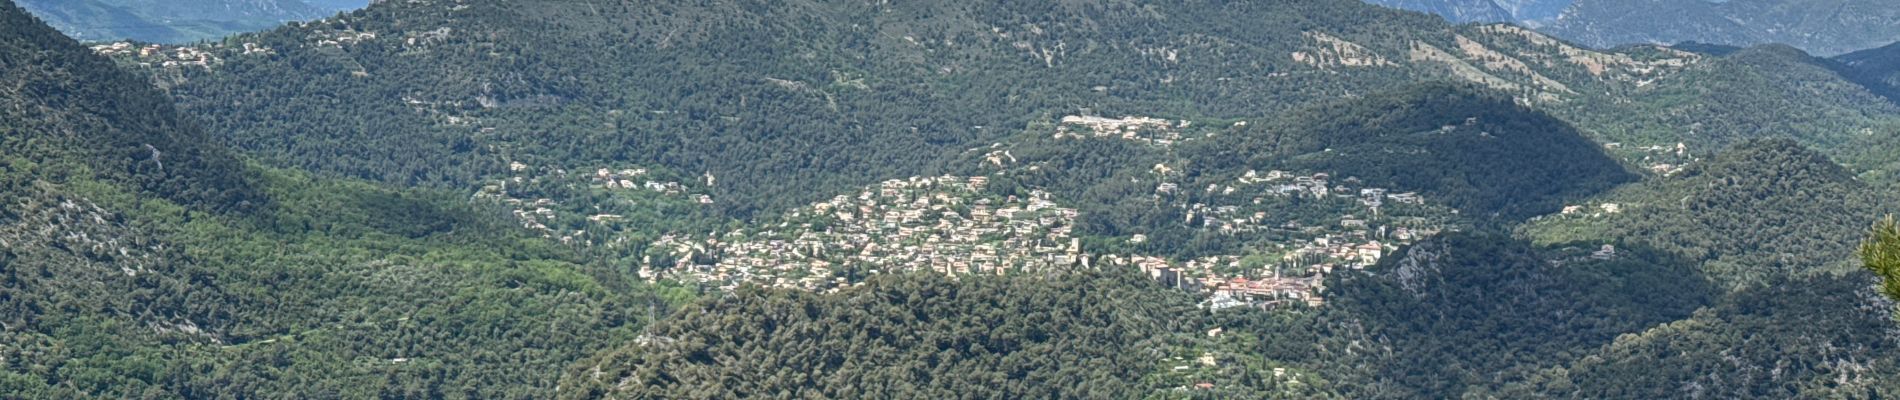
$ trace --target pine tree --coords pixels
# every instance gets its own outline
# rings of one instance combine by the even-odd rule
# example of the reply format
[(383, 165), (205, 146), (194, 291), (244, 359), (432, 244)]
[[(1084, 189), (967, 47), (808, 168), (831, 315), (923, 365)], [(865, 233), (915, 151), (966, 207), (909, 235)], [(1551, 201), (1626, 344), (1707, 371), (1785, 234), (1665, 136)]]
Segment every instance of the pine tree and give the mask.
[(1859, 252), (1865, 267), (1883, 279), (1882, 293), (1891, 298), (1900, 299), (1900, 226), (1891, 214), (1884, 219), (1874, 224), (1867, 239), (1863, 242)]

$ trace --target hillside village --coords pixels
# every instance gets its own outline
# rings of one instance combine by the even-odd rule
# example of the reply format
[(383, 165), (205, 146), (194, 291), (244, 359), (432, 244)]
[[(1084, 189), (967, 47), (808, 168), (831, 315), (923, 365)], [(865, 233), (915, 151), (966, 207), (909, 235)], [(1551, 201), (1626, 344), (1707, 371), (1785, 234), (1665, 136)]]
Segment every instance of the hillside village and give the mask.
[(1114, 118), (1086, 115), (1068, 115), (1059, 120), (1052, 138), (1057, 139), (1117, 139), (1137, 142), (1158, 147), (1168, 147), (1184, 142), (1215, 136), (1221, 131), (1217, 128), (1237, 128), (1246, 126), (1247, 122), (1239, 121), (1229, 124), (1210, 124), (1187, 120), (1173, 120), (1141, 116), (1125, 116), (1121, 118)]
[(1646, 172), (1659, 176), (1667, 177), (1679, 172), (1684, 168), (1701, 160), (1698, 155), (1690, 151), (1688, 144), (1683, 142), (1678, 142), (1673, 145), (1667, 145), (1659, 144), (1644, 146), (1633, 145), (1620, 142), (1609, 142), (1602, 145), (1606, 152), (1614, 155), (1642, 168)]
[(655, 242), (640, 276), (650, 279), (666, 278), (711, 283), (725, 290), (745, 283), (819, 290), (851, 285), (850, 275), (908, 270), (927, 270), (953, 274), (997, 274), (1040, 271), (1090, 263), (1071, 230), (1078, 211), (1057, 205), (1046, 192), (1034, 192), (1024, 197), (995, 195), (984, 191), (988, 177), (939, 176), (891, 180), (851, 195), (844, 195), (787, 213), (779, 223), (696, 238), (669, 235)]
[[(1148, 201), (1180, 211), (1182, 225), (1200, 234), (1221, 236), (1243, 244), (1230, 253), (1174, 259), (1150, 247), (1146, 232), (1106, 239), (1117, 251), (1089, 247), (1074, 227), (1081, 211), (1046, 191), (1026, 187), (1020, 192), (989, 187), (991, 176), (932, 176), (891, 180), (782, 214), (778, 220), (718, 233), (671, 233), (653, 240), (639, 259), (638, 275), (645, 279), (693, 282), (724, 290), (747, 284), (826, 291), (853, 285), (869, 274), (923, 270), (955, 275), (1029, 273), (1054, 269), (1134, 265), (1168, 286), (1210, 294), (1209, 307), (1323, 305), (1324, 277), (1336, 270), (1365, 268), (1402, 246), (1459, 227), (1456, 210), (1430, 202), (1421, 194), (1378, 187), (1349, 176), (1337, 179), (1325, 172), (1249, 171), (1216, 183), (1190, 185), (1176, 168), (1164, 163), (1150, 168), (1146, 180), (1156, 184)], [(1052, 129), (1056, 140), (1127, 140), (1162, 148), (1246, 124), (1241, 122), (1211, 125), (1149, 117), (1110, 118), (1074, 115), (1060, 118)], [(987, 147), (978, 162), (995, 174), (1006, 175), (1047, 167), (1043, 162), (1019, 163), (1006, 143)], [(618, 178), (608, 177), (609, 190)]]
[[(1240, 238), (1249, 245), (1246, 254), (1203, 257), (1179, 264), (1154, 257), (1114, 257), (1111, 262), (1134, 264), (1169, 286), (1208, 292), (1213, 295), (1209, 306), (1220, 308), (1247, 305), (1272, 306), (1297, 301), (1313, 306), (1323, 305), (1324, 276), (1338, 269), (1359, 269), (1372, 265), (1397, 248), (1457, 227), (1453, 220), (1457, 211), (1428, 203), (1422, 195), (1370, 186), (1353, 177), (1335, 181), (1328, 173), (1298, 174), (1277, 170), (1264, 172), (1249, 171), (1227, 184), (1212, 184), (1193, 192), (1163, 178), (1153, 196), (1183, 210), (1189, 226), (1208, 233)], [(1137, 244), (1147, 239), (1140, 234), (1129, 240)]]
[[(504, 206), (522, 226), (565, 244), (622, 252), (641, 279), (699, 284), (711, 289), (730, 290), (746, 284), (825, 291), (851, 286), (871, 274), (905, 271), (933, 271), (952, 275), (1026, 273), (1103, 265), (1136, 266), (1167, 286), (1210, 294), (1209, 307), (1323, 305), (1324, 277), (1338, 269), (1363, 269), (1401, 246), (1455, 227), (1455, 210), (1429, 203), (1419, 194), (1374, 187), (1354, 178), (1337, 179), (1323, 172), (1250, 171), (1220, 183), (1188, 188), (1174, 168), (1162, 163), (1149, 171), (1156, 185), (1149, 200), (1181, 211), (1183, 225), (1205, 234), (1234, 238), (1247, 245), (1234, 253), (1173, 259), (1143, 249), (1149, 238), (1143, 233), (1108, 240), (1127, 250), (1108, 251), (1086, 248), (1075, 227), (1080, 212), (1046, 191), (1030, 189), (1016, 197), (990, 187), (990, 176), (936, 176), (895, 179), (781, 214), (773, 220), (724, 231), (671, 231), (665, 221), (692, 214), (715, 202), (707, 190), (718, 182), (709, 174), (692, 179), (640, 166), (605, 166), (572, 171), (554, 166), (536, 166), (517, 161), (509, 164), (509, 175), (484, 186), (472, 197)], [(1191, 122), (1144, 117), (1111, 118), (1072, 116), (1061, 119), (1054, 137), (1084, 140), (1133, 140), (1161, 147), (1193, 138), (1179, 133), (1198, 126)], [(1001, 167), (1000, 174), (1041, 165), (1018, 165), (1008, 146), (999, 144), (981, 162)]]
[[(867, 274), (925, 270), (955, 275), (1029, 273), (1064, 268), (1094, 268), (1097, 264), (1137, 267), (1168, 286), (1210, 294), (1209, 307), (1323, 305), (1324, 277), (1337, 269), (1364, 269), (1401, 246), (1455, 227), (1446, 208), (1426, 204), (1421, 195), (1362, 186), (1354, 178), (1335, 183), (1324, 173), (1297, 175), (1281, 171), (1247, 174), (1231, 184), (1207, 188), (1210, 201), (1247, 200), (1232, 204), (1181, 203), (1203, 231), (1252, 238), (1248, 254), (1217, 255), (1179, 261), (1145, 254), (1105, 254), (1085, 249), (1073, 229), (1079, 210), (1061, 205), (1047, 192), (1033, 191), (1025, 197), (1003, 196), (986, 190), (989, 177), (937, 176), (892, 180), (787, 213), (779, 222), (703, 236), (675, 234), (660, 237), (645, 255), (638, 272), (644, 279), (697, 282), (727, 291), (745, 284), (827, 291), (853, 285)], [(1148, 237), (1138, 234), (1120, 240), (1138, 248)], [(1305, 222), (1315, 215), (1329, 216), (1325, 223)], [(1157, 192), (1179, 191), (1166, 182)]]
[[(130, 42), (116, 42), (91, 46), (92, 50), (96, 53), (121, 62), (148, 68), (158, 67), (167, 69), (190, 68), (199, 68), (208, 69), (223, 63), (224, 59), (214, 51), (219, 49), (194, 46), (170, 46), (155, 44), (138, 45)], [(269, 54), (272, 50), (253, 43), (245, 43), (240, 54)]]
[[(186, 68), (210, 69), (221, 65), (230, 57), (276, 55), (277, 51), (271, 47), (255, 42), (246, 41), (233, 44), (226, 42), (213, 42), (185, 45), (161, 44), (144, 44), (124, 41), (89, 46), (94, 52), (126, 65), (171, 70)], [(319, 48), (342, 49), (374, 41), (379, 38), (378, 33), (349, 29), (315, 30), (301, 46)], [(445, 40), (453, 32), (452, 28), (444, 27), (434, 30), (409, 33), (398, 39), (405, 49), (420, 49)], [(324, 21), (303, 24), (314, 26)]]
[[(521, 226), (564, 244), (622, 250), (635, 250), (647, 239), (642, 234), (662, 219), (683, 217), (714, 203), (713, 198), (693, 182), (683, 183), (669, 174), (639, 167), (611, 168), (599, 167), (586, 171), (573, 171), (551, 166), (533, 166), (517, 161), (509, 164), (510, 175), (483, 186), (472, 196), (474, 200), (498, 204), (506, 208)], [(708, 174), (704, 180), (710, 184), (716, 180)]]
[[(1337, 180), (1321, 172), (1251, 171), (1226, 183), (1186, 188), (1168, 164), (1155, 165), (1153, 200), (1181, 210), (1192, 229), (1250, 242), (1242, 252), (1177, 260), (1136, 251), (1117, 254), (1090, 252), (1072, 230), (1078, 210), (1062, 206), (1047, 192), (1036, 191), (1023, 198), (999, 197), (986, 191), (987, 177), (916, 177), (888, 181), (853, 195), (844, 195), (788, 213), (779, 222), (710, 234), (653, 229), (714, 202), (707, 189), (716, 179), (661, 178), (642, 167), (595, 168), (579, 171), (515, 162), (509, 175), (479, 189), (473, 198), (503, 204), (522, 226), (565, 244), (609, 249), (637, 258), (635, 269), (644, 279), (695, 282), (726, 290), (745, 284), (824, 290), (848, 286), (866, 274), (907, 270), (929, 270), (952, 274), (995, 274), (1090, 266), (1095, 262), (1137, 266), (1169, 286), (1209, 293), (1209, 307), (1323, 305), (1324, 277), (1335, 270), (1364, 268), (1404, 245), (1455, 227), (1455, 210), (1427, 203), (1421, 195), (1369, 186), (1350, 176)], [(1246, 126), (1246, 121), (1211, 123), (1140, 116), (1113, 118), (1083, 114), (1062, 117), (1053, 125), (1054, 140), (1124, 140), (1165, 148)], [(218, 54), (267, 55), (273, 50), (256, 45), (146, 46), (118, 43), (94, 46), (95, 52), (144, 66), (212, 68), (223, 61)], [(1317, 68), (1383, 66), (1391, 63), (1347, 41), (1320, 33), (1308, 33), (1315, 51), (1294, 55)], [(1640, 157), (1651, 173), (1672, 174), (1689, 158), (1680, 146), (1624, 149), (1612, 142), (1606, 150)], [(1521, 63), (1479, 45), (1457, 49), (1492, 73), (1508, 71), (1543, 78)], [(379, 39), (375, 33), (341, 29), (310, 36), (310, 46), (339, 48)], [(1596, 53), (1567, 50), (1571, 64), (1614, 65), (1645, 75), (1637, 60), (1602, 60)], [(984, 155), (985, 162), (1006, 170), (1017, 163), (1010, 149), (999, 143)], [(399, 40), (407, 47), (425, 46), (452, 33), (445, 29), (406, 35)], [(1136, 234), (1119, 239), (1139, 249), (1147, 237)], [(1590, 212), (1615, 213), (1616, 204), (1592, 205)], [(404, 99), (420, 110), (438, 108), (436, 104)], [(1550, 85), (1544, 90), (1563, 91), (1562, 84), (1532, 78)], [(1496, 84), (1505, 80), (1476, 75), (1474, 80)], [(1564, 46), (1527, 38), (1530, 46)], [(1564, 215), (1582, 215), (1582, 206), (1568, 207)], [(447, 116), (450, 125), (463, 118)]]

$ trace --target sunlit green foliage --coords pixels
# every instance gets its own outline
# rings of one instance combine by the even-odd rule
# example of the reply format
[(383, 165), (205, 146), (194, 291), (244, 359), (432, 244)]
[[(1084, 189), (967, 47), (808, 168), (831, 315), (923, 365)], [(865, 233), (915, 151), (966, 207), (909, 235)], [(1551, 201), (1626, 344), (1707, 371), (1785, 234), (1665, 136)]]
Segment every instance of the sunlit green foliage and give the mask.
[(1889, 297), (1900, 300), (1900, 224), (1896, 224), (1894, 217), (1889, 216), (1875, 224), (1858, 251), (1864, 267), (1882, 279), (1882, 293)]
[(0, 90), (0, 248), (0, 385), (0, 398), (255, 398), (297, 394), (320, 398), (550, 398), (563, 366), (633, 338), (643, 325), (698, 294), (636, 283), (571, 249), (530, 236), (455, 192), (398, 189), (249, 165), (209, 141), (190, 119), (180, 117), (162, 94), (7, 4), (0, 4), (0, 77), (27, 88)]

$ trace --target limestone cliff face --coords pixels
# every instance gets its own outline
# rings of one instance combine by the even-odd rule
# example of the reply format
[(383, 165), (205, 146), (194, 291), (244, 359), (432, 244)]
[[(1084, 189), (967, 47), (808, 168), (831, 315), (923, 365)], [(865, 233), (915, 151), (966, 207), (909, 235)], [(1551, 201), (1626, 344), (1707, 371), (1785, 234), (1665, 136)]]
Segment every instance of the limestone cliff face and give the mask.
[(1442, 271), (1438, 261), (1448, 256), (1449, 249), (1436, 242), (1425, 242), (1408, 249), (1403, 258), (1398, 261), (1398, 266), (1394, 271), (1394, 276), (1402, 288), (1416, 297), (1424, 298), (1426, 286), (1441, 280), (1438, 276)]

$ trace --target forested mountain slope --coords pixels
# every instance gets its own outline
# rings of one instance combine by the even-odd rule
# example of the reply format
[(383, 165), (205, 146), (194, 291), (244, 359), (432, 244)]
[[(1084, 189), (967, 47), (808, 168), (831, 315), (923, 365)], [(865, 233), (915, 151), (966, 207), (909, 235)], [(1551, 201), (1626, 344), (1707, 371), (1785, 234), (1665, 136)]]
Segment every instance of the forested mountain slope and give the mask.
[[(1402, 248), (1363, 271), (1340, 270), (1326, 277), (1324, 306), (1170, 314), (1181, 327), (1140, 330), (1134, 337), (1170, 341), (1110, 344), (1114, 339), (1087, 339), (1102, 346), (1185, 355), (1186, 362), (1164, 357), (1139, 380), (1126, 368), (1143, 360), (1114, 361), (1122, 377), (1092, 384), (1080, 379), (1038, 389), (1070, 391), (1072, 382), (1114, 397), (1166, 394), (1193, 397), (1283, 395), (1303, 397), (1390, 398), (1501, 396), (1727, 394), (1746, 397), (1805, 392), (1892, 393), (1874, 377), (1892, 373), (1895, 357), (1876, 310), (1883, 310), (1860, 272), (1838, 277), (1840, 252), (1791, 230), (1862, 220), (1870, 191), (1839, 166), (1789, 141), (1755, 141), (1671, 175), (1586, 200), (1626, 175), (1592, 146), (1538, 114), (1468, 88), (1429, 85), (1293, 113), (1286, 121), (1253, 121), (1238, 128), (1174, 128), (1183, 141), (1165, 147), (1147, 137), (1175, 137), (1167, 132), (1134, 131), (1135, 138), (1030, 135), (978, 151), (1008, 157), (993, 163), (992, 188), (1049, 183), (1058, 202), (1078, 196), (1083, 232), (1110, 236), (1149, 232), (1149, 242), (1104, 251), (1158, 252), (1184, 259), (1285, 245), (1287, 232), (1257, 233), (1208, 230), (1190, 214), (1229, 204), (1260, 208), (1262, 198), (1245, 190), (1242, 169), (1295, 168), (1310, 159), (1352, 158), (1352, 148), (1388, 148), (1427, 155), (1420, 166), (1356, 174), (1363, 182), (1399, 182), (1444, 171), (1467, 173), (1456, 182), (1487, 182), (1481, 165), (1522, 172), (1581, 166), (1527, 186), (1571, 188), (1543, 198), (1552, 204), (1584, 204), (1594, 215), (1563, 214), (1533, 220), (1528, 242), (1493, 233), (1445, 233)], [(1047, 372), (1011, 366), (1034, 358), (1013, 358), (988, 341), (958, 342), (932, 356), (896, 356), (970, 318), (1010, 321), (1012, 317), (969, 317), (982, 307), (920, 306), (923, 315), (879, 318), (845, 313), (872, 293), (953, 292), (930, 284), (937, 277), (885, 277), (830, 297), (791, 292), (745, 292), (715, 303), (650, 337), (570, 368), (566, 383), (580, 398), (656, 396), (702, 398), (755, 393), (929, 393), (949, 387), (1023, 394), (1012, 375), (990, 384), (968, 383), (990, 371)], [(1078, 296), (1126, 289), (1075, 290), (1074, 283), (1104, 278), (1088, 275), (968, 276), (951, 297), (964, 302), (963, 291), (1005, 284), (1026, 287), (972, 300), (979, 304), (1016, 304), (1015, 295), (1051, 299), (1007, 315), (1041, 315), (1045, 303), (1064, 310)], [(1677, 217), (1716, 215), (1721, 226), (1682, 219), (1652, 223), (1630, 220), (1671, 209), (1631, 200), (1652, 184), (1687, 192), (1710, 188)], [(1733, 368), (1706, 363), (1753, 332), (1767, 332), (1790, 353), (1748, 352)], [(1698, 360), (1625, 354), (1636, 335)], [(816, 322), (848, 318), (925, 323), (921, 328), (867, 328), (868, 324)], [(1566, 229), (1559, 224), (1604, 222), (1609, 226), (1653, 230), (1627, 234)], [(1754, 368), (1825, 363), (1827, 368), (1764, 374)], [(1474, 140), (1439, 149), (1417, 139), (1461, 136)], [(886, 346), (889, 350), (784, 359), (783, 354), (833, 354), (836, 350)], [(919, 358), (986, 367), (910, 368)], [(1761, 324), (1798, 317), (1813, 327), (1770, 329)], [(1327, 209), (1268, 207), (1278, 218)], [(756, 372), (788, 370), (835, 370), (826, 377)], [(731, 326), (772, 326), (726, 341)], [(810, 337), (866, 338), (865, 344), (811, 342)], [(1793, 344), (1820, 332), (1836, 332), (1823, 345)], [(919, 332), (916, 340), (882, 341), (888, 332)], [(1847, 387), (1813, 386), (1845, 372)], [(1063, 351), (1081, 362), (1115, 356)], [(1634, 384), (1620, 385), (1622, 374), (1648, 374)], [(1586, 382), (1565, 373), (1570, 367), (1591, 374)], [(1606, 202), (1622, 202), (1608, 217), (1599, 211)], [(1459, 200), (1457, 193), (1437, 192), (1427, 198)], [(793, 323), (735, 323), (784, 317)], [(1477, 215), (1507, 228), (1512, 219)], [(706, 383), (732, 380), (754, 384), (710, 386)], [(1340, 132), (1340, 137), (1309, 137), (1311, 132)], [(1177, 169), (1181, 172), (1155, 173), (1152, 164)], [(1174, 204), (1209, 204), (1167, 212)], [(1838, 228), (1847, 238), (1859, 231), (1850, 226)], [(1201, 188), (1177, 194), (1159, 188)], [(1221, 328), (1205, 337), (1191, 332)]]
[[(1593, 201), (1583, 211), (1550, 217), (1527, 226), (1526, 232), (1544, 243), (1562, 244), (1571, 242), (1638, 243), (1680, 254), (1702, 265), (1712, 279), (1729, 284), (1757, 283), (1779, 276), (1801, 276), (1824, 270), (1850, 270), (1852, 247), (1864, 224), (1894, 210), (1881, 202), (1880, 193), (1824, 157), (1786, 140), (1750, 141), (1675, 174), (1633, 185)], [(1601, 207), (1613, 203), (1613, 212)]]
[[(1382, 29), (1432, 25), (1429, 17), (1380, 11), (1348, 2), (1299, 1), (1282, 4), (1238, 4), (1156, 8), (1134, 3), (984, 5), (935, 2), (869, 5), (847, 2), (752, 4), (725, 1), (701, 4), (583, 1), (520, 9), (495, 1), (387, 3), (345, 19), (248, 38), (275, 50), (273, 57), (238, 57), (177, 87), (181, 100), (231, 135), (229, 142), (293, 165), (396, 182), (465, 184), (517, 160), (538, 165), (621, 159), (719, 177), (714, 197), (741, 215), (765, 206), (781, 208), (882, 179), (928, 173), (945, 154), (1006, 135), (1061, 111), (1250, 115), (1395, 82), (1408, 74), (1386, 65), (1393, 55), (1336, 54), (1362, 46), (1328, 40), (1339, 36), (1389, 49), (1404, 49), (1405, 42), (1380, 38)], [(1301, 49), (1311, 53), (1308, 64), (1367, 63), (1350, 81), (1287, 56)], [(317, 43), (327, 37), (375, 37), (328, 46)], [(232, 118), (244, 114), (282, 116), (268, 119)], [(1175, 20), (1216, 21), (1211, 24), (1177, 24)]]
[(1890, 182), (1895, 105), (1846, 64), (1778, 46), (1699, 52), (1648, 45), (1596, 52), (1509, 25), (1459, 25), (1346, 0), (1027, 2), (556, 1), (418, 0), (384, 3), (341, 17), (147, 55), (104, 48), (94, 55), (8, 4), (0, 12), (0, 105), (0, 310), (0, 397), (366, 398), (1081, 397), (1130, 398), (1773, 397), (1894, 395), (1893, 330), (1847, 253)]
[[(1627, 245), (1606, 258), (1569, 248), (1544, 247), (1489, 234), (1450, 234), (1406, 248), (1377, 266), (1328, 278), (1326, 306), (1205, 311), (1129, 270), (1049, 275), (969, 276), (953, 281), (934, 274), (886, 275), (832, 295), (776, 290), (746, 290), (693, 306), (639, 339), (568, 368), (561, 393), (572, 398), (714, 398), (738, 396), (923, 396), (945, 392), (1014, 395), (1199, 398), (1246, 397), (1354, 398), (1607, 396), (1670, 397), (1712, 393), (1747, 398), (1827, 395), (1880, 397), (1898, 390), (1883, 378), (1897, 369), (1889, 302), (1877, 296), (1866, 273), (1773, 279), (1765, 284), (1730, 293), (1669, 252)], [(1050, 375), (1084, 365), (1088, 371)]]
[(6, 40), (0, 43), (0, 79), (10, 83), (0, 97), (9, 107), (0, 108), (6, 133), (0, 140), (4, 153), (39, 165), (15, 165), (9, 169), (42, 169), (49, 174), (91, 175), (177, 202), (213, 210), (242, 207), (258, 194), (249, 187), (238, 159), (222, 148), (208, 144), (211, 140), (191, 117), (181, 116), (168, 98), (140, 77), (122, 72), (112, 61), (96, 56), (75, 41), (45, 27), (33, 17), (8, 4), (9, 12), (0, 15), (0, 32)]
[(1892, 94), (1895, 87), (1900, 87), (1900, 42), (1896, 44), (1849, 53), (1834, 57), (1831, 59), (1845, 66), (1850, 76), (1855, 76), (1863, 82), (1872, 85), (1883, 85)]
[[(1341, 101), (1323, 103), (1286, 114), (1279, 120), (1251, 125), (1238, 133), (1186, 146), (1178, 156), (1213, 174), (1225, 160), (1241, 160), (1246, 169), (1320, 170), (1438, 198), (1460, 211), (1511, 218), (1526, 218), (1556, 211), (1564, 200), (1588, 196), (1636, 178), (1587, 137), (1563, 121), (1516, 103), (1510, 98), (1476, 88), (1453, 85), (1422, 85)], [(1238, 173), (1240, 164), (1219, 172)]]
[(125, 72), (8, 3), (0, 5), (0, 126), (0, 274), (0, 398), (255, 398), (297, 393), (318, 397), (548, 397), (561, 367), (612, 344), (630, 340), (644, 319), (666, 311), (668, 301), (560, 246), (529, 237), (468, 203), (464, 194), (397, 190), (359, 182), (313, 179), (305, 174), (248, 165), (205, 138), (207, 134), (143, 79)]
[(1529, 31), (1505, 27), (1451, 27), (1429, 17), (1340, 0), (1288, 0), (1264, 3), (1127, 2), (1025, 5), (789, 3), (771, 5), (575, 2), (517, 9), (489, 1), (387, 3), (338, 19), (240, 39), (269, 53), (237, 54), (239, 42), (224, 46), (219, 66), (185, 69), (172, 92), (235, 144), (275, 163), (386, 181), (467, 187), (515, 162), (576, 168), (606, 160), (624, 160), (719, 178), (712, 197), (734, 215), (781, 209), (881, 179), (932, 174), (953, 154), (1070, 114), (1141, 115), (1237, 119), (1276, 114), (1311, 101), (1369, 94), (1401, 82), (1436, 79), (1475, 82), (1551, 108), (1614, 103), (1585, 95), (1667, 76), (1702, 56), (1659, 49), (1604, 54), (1569, 46)]
[[(1162, 287), (1132, 270), (1045, 277), (973, 277), (955, 280), (931, 273), (885, 276), (839, 293), (822, 295), (799, 291), (746, 290), (684, 309), (679, 317), (657, 326), (638, 341), (572, 367), (561, 389), (565, 398), (750, 398), (754, 397), (897, 398), (940, 397), (1134, 398), (1165, 394), (1188, 382), (1159, 382), (1143, 378), (1167, 368), (1164, 355), (1175, 354), (1204, 336), (1206, 311), (1194, 308), (1195, 298)], [(1254, 395), (1310, 397), (1319, 394), (1311, 387), (1283, 383), (1277, 387), (1258, 387)]]
[(1504, 384), (1495, 397), (1657, 398), (1674, 397), (1777, 398), (1803, 397), (1885, 398), (1900, 390), (1891, 378), (1900, 367), (1900, 351), (1896, 351), (1893, 303), (1874, 291), (1877, 280), (1859, 271), (1845, 276), (1824, 276), (1803, 280), (1775, 280), (1764, 286), (1744, 290), (1686, 319), (1658, 326), (1641, 333), (1617, 337), (1615, 342), (1592, 352), (1581, 353), (1574, 363), (1541, 371), (1535, 378)]
[(1360, 397), (1397, 398), (1460, 397), (1502, 382), (1518, 382), (1533, 371), (1570, 362), (1576, 354), (1607, 344), (1621, 335), (1685, 317), (1716, 298), (1714, 290), (1691, 269), (1675, 263), (1664, 254), (1627, 250), (1612, 259), (1589, 258), (1576, 251), (1534, 248), (1528, 243), (1486, 234), (1449, 234), (1409, 247), (1373, 267), (1337, 275), (1328, 283), (1335, 299), (1319, 313), (1334, 326), (1364, 329), (1369, 343), (1360, 343), (1364, 355), (1346, 351), (1349, 361), (1335, 367), (1321, 355), (1306, 360)]
[[(1636, 179), (1636, 175), (1570, 125), (1494, 91), (1468, 84), (1431, 83), (1405, 86), (1355, 99), (1319, 102), (1268, 119), (1175, 121), (1176, 128), (1144, 128), (1132, 139), (1121, 134), (1075, 137), (1076, 125), (1032, 126), (1027, 133), (965, 153), (954, 174), (986, 176), (994, 189), (1048, 190), (1057, 202), (1077, 208), (1076, 232), (1105, 237), (1145, 236), (1146, 241), (1125, 250), (1184, 258), (1245, 252), (1289, 240), (1284, 231), (1315, 229), (1357, 219), (1432, 222), (1407, 224), (1413, 229), (1509, 226)], [(1334, 183), (1312, 196), (1291, 175), (1327, 174)], [(1379, 198), (1387, 194), (1417, 194), (1420, 207)], [(1179, 137), (1154, 141), (1150, 137)]]
[[(1257, 3), (1111, 2), (1084, 4), (997, 4), (804, 2), (775, 4), (572, 1), (533, 7), (509, 7), (505, 2), (432, 0), (382, 3), (348, 16), (235, 39), (202, 49), (218, 56), (213, 65), (156, 71), (189, 111), (206, 119), (226, 141), (271, 163), (382, 181), (473, 189), (514, 162), (581, 169), (607, 162), (628, 162), (718, 178), (710, 193), (724, 213), (742, 218), (759, 211), (779, 211), (883, 179), (940, 173), (958, 153), (1069, 115), (1162, 115), (1185, 119), (1250, 119), (1287, 112), (1311, 101), (1364, 96), (1404, 82), (1446, 80), (1478, 83), (1560, 116), (1596, 139), (1642, 146), (1688, 144), (1701, 153), (1727, 146), (1729, 136), (1791, 136), (1839, 157), (1889, 137), (1884, 134), (1849, 143), (1816, 132), (1884, 131), (1895, 125), (1894, 108), (1848, 80), (1810, 67), (1812, 57), (1761, 50), (1786, 60), (1764, 63), (1748, 53), (1727, 58), (1646, 46), (1599, 53), (1513, 26), (1450, 26), (1431, 17), (1342, 0), (1283, 0)], [(1680, 126), (1740, 120), (1732, 126), (1681, 134)], [(1721, 106), (1684, 104), (1696, 96)]]
[(1864, 83), (1844, 66), (1831, 60), (1815, 58), (1790, 47), (1772, 45), (1733, 50), (1721, 56), (1644, 85), (1623, 96), (1638, 100), (1631, 102), (1609, 101), (1559, 113), (1603, 134), (1604, 139), (1631, 147), (1657, 145), (1673, 148), (1673, 142), (1689, 144), (1686, 151), (1700, 158), (1753, 138), (1790, 138), (1863, 171), (1890, 171), (1894, 157), (1890, 150), (1900, 106), (1896, 106), (1885, 86), (1872, 82)]

